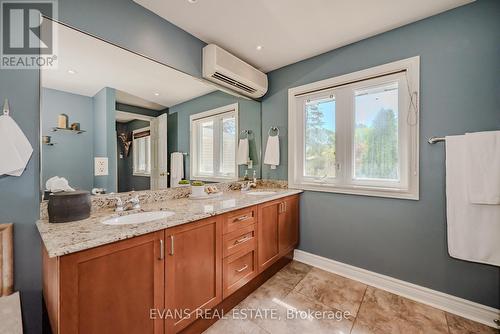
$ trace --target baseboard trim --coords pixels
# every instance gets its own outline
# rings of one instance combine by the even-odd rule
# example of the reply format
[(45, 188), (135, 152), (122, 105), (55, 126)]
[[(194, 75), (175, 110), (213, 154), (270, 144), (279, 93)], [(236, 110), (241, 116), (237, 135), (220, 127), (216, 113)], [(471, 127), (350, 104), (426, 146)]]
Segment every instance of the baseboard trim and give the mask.
[(343, 263), (323, 257), (299, 250), (295, 250), (294, 255), (294, 260), (349, 278), (350, 278), (375, 287), (442, 310), (496, 328), (498, 328), (493, 319), (499, 319), (500, 310), (434, 290), (414, 284)]

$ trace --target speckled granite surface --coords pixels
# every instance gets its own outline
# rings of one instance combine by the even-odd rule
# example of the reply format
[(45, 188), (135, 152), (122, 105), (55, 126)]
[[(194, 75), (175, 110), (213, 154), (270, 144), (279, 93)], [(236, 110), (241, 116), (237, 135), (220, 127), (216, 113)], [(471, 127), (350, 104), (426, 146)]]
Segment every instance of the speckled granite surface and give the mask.
[[(116, 199), (118, 197), (125, 201), (133, 195), (138, 195), (141, 203), (146, 203), (161, 202), (167, 200), (187, 197), (190, 193), (190, 186), (185, 187), (181, 187), (158, 190), (154, 191), (150, 190), (133, 192), (129, 192), (91, 196), (91, 211), (94, 213), (101, 210), (115, 207)], [(286, 189), (288, 185), (287, 181), (281, 180), (258, 180), (257, 183), (258, 188), (277, 188)], [(241, 184), (246, 181), (239, 181), (235, 182), (216, 183), (216, 185), (220, 191), (238, 190), (241, 189)], [(48, 213), (47, 209), (48, 201), (42, 201), (40, 205), (40, 219), (43, 220), (48, 219)]]
[[(37, 222), (37, 227), (50, 257), (60, 256), (144, 234), (191, 222), (215, 215), (258, 204), (291, 195), (301, 193), (302, 191), (276, 187), (271, 189), (260, 188), (256, 191), (270, 190), (277, 193), (264, 196), (253, 196), (234, 190), (227, 190), (221, 196), (204, 200), (194, 200), (187, 198), (173, 198), (149, 202), (141, 204), (141, 211), (153, 211), (164, 210), (176, 212), (174, 216), (164, 219), (145, 223), (114, 226), (102, 224), (103, 220), (116, 216), (112, 208), (106, 208), (94, 211), (90, 218), (80, 221), (58, 224), (48, 223), (48, 219), (42, 219)], [(139, 211), (128, 211), (122, 214), (136, 213)]]

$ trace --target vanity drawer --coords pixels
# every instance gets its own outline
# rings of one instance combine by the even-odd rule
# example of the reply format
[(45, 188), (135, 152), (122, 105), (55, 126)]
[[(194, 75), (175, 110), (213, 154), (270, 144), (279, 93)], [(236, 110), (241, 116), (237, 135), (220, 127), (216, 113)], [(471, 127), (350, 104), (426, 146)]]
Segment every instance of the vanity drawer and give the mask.
[(256, 247), (251, 248), (249, 247), (237, 253), (225, 258), (223, 262), (223, 298), (225, 298), (237, 290), (257, 275), (256, 255)]
[(255, 223), (256, 221), (257, 212), (256, 207), (249, 207), (232, 212), (228, 213), (224, 221), (223, 230), (223, 234), (229, 233), (234, 231), (251, 225)]
[(250, 246), (251, 247), (256, 248), (256, 235), (255, 224), (248, 226), (224, 235), (223, 238), (223, 257), (226, 257), (236, 253)]

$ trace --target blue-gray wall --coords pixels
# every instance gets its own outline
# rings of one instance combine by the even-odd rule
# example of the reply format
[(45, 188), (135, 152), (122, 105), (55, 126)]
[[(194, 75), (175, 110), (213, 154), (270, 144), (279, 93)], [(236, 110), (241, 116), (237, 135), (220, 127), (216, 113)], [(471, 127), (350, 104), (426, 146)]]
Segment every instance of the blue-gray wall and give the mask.
[(274, 71), (269, 74), (270, 88), (262, 103), (264, 139), (268, 140), (265, 129), (272, 125), (280, 126), (282, 165), (275, 171), (263, 166), (263, 178), (287, 179), (287, 89), (296, 86), (417, 55), (421, 55), (420, 126), (420, 201), (400, 200), (305, 191), (301, 200), (301, 236), (300, 249), (305, 251), (414, 283), (494, 307), (499, 308), (499, 268), (452, 259), (447, 253), (445, 207), (445, 160), (443, 144), (428, 145), (425, 138), (466, 132), (500, 129), (500, 1), (482, 0), (327, 53)]
[[(39, 70), (10, 70), (0, 69), (0, 99), (9, 98), (12, 106), (13, 116), (27, 136), (35, 151), (22, 177), (0, 177), (0, 222), (14, 222), (15, 282), (15, 289), (21, 292), (24, 329), (26, 333), (40, 333), (42, 328), (41, 271), (40, 237), (34, 225), (39, 216), (39, 188), (40, 184), (39, 165)], [(59, 20), (79, 29), (86, 31), (124, 47), (140, 53), (193, 75), (201, 75), (201, 50), (205, 43), (129, 0), (58, 0)]]
[[(52, 146), (42, 145), (42, 186), (45, 185), (46, 180), (54, 176), (66, 177), (72, 187), (90, 191), (93, 187), (93, 103), (92, 98), (84, 96), (46, 88), (42, 88), (41, 130), (43, 135), (51, 136), (52, 142), (56, 144)], [(57, 121), (58, 115), (63, 113), (69, 116), (69, 124), (76, 122), (80, 123), (81, 129), (87, 131), (78, 135), (66, 132), (52, 132), (51, 129), (57, 126)]]
[[(176, 151), (185, 152), (190, 152), (190, 116), (195, 114), (231, 104), (238, 103), (239, 133), (243, 130), (250, 130), (254, 133), (249, 137), (250, 156), (254, 164), (253, 169), (249, 171), (249, 176), (252, 177), (253, 170), (257, 170), (257, 177), (260, 177), (261, 170), (260, 166), (261, 162), (261, 107), (260, 102), (234, 96), (221, 91), (215, 91), (169, 108), (169, 115), (168, 119), (169, 129), (169, 145), (168, 143), (169, 154)], [(185, 159), (185, 178), (189, 180), (189, 155)], [(240, 176), (243, 176), (247, 166), (242, 164), (239, 169)]]
[(59, 0), (59, 20), (79, 29), (102, 38), (106, 40), (133, 51), (147, 56), (155, 60), (192, 75), (201, 77), (202, 49), (206, 44), (200, 40), (141, 6), (130, 0)]
[[(94, 115), (93, 120), (94, 133), (93, 150), (94, 157), (108, 157), (108, 175), (102, 175), (98, 176), (94, 175), (94, 187), (103, 188), (108, 192), (117, 192), (117, 153), (116, 148), (117, 146), (115, 105), (116, 107), (115, 90), (112, 88), (105, 87), (98, 92), (93, 98), (93, 111)], [(92, 163), (94, 163), (92, 158)]]

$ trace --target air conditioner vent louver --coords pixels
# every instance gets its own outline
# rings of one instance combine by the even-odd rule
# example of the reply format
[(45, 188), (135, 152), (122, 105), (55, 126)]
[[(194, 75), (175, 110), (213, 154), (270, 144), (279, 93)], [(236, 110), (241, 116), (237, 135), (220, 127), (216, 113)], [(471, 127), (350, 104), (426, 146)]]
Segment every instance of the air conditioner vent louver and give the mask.
[(268, 87), (268, 82), (267, 75), (214, 44), (210, 44), (203, 48), (203, 77), (218, 84), (229, 88), (244, 95), (254, 98), (262, 97), (267, 91)]
[(230, 78), (220, 73), (216, 72), (212, 77), (225, 82), (231, 85), (244, 90), (250, 93), (255, 93), (256, 91), (257, 90), (237, 81)]

